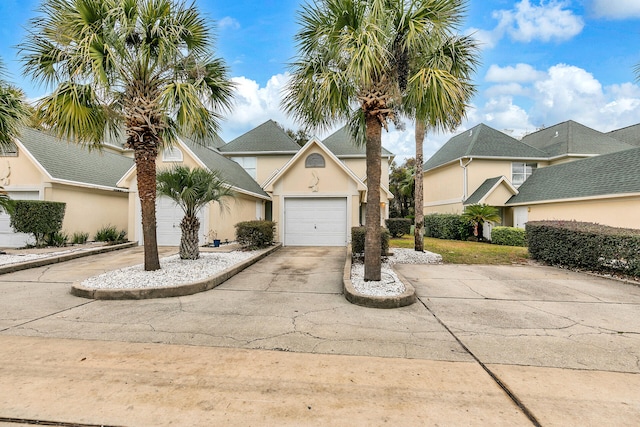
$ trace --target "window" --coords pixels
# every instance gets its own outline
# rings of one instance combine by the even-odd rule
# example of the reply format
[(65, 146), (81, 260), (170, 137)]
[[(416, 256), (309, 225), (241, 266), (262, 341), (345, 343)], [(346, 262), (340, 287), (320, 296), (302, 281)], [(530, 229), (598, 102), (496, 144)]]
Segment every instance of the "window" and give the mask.
[(511, 181), (514, 186), (518, 187), (525, 182), (528, 177), (537, 169), (537, 163), (512, 162), (512, 174)]
[(183, 156), (181, 150), (180, 150), (176, 147), (166, 147), (163, 151), (163, 161), (170, 162), (179, 162), (183, 161)]
[(305, 161), (305, 167), (308, 168), (324, 168), (325, 166), (325, 160), (323, 156), (317, 153), (313, 153), (308, 156), (307, 157)]
[(256, 178), (256, 171), (257, 157), (231, 157), (231, 159), (237, 163), (255, 180)]
[(4, 147), (0, 147), (0, 156), (7, 157), (17, 157), (18, 153), (17, 147), (15, 143), (11, 142), (11, 143)]

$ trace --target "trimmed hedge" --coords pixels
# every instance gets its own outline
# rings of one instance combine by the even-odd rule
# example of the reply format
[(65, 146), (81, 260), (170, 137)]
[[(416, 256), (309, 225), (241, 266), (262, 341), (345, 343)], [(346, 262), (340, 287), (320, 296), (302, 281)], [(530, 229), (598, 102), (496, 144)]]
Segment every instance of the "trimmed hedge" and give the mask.
[(598, 224), (572, 221), (531, 221), (526, 224), (526, 229), (529, 251), (531, 258), (548, 264), (608, 273), (615, 272), (640, 277), (640, 230), (610, 227)]
[(492, 229), (491, 234), (491, 240), (493, 244), (511, 246), (518, 246), (525, 247), (527, 246), (526, 237), (526, 230), (514, 227), (497, 226)]
[(57, 202), (34, 200), (16, 200), (10, 223), (14, 230), (17, 232), (33, 234), (36, 241), (36, 246), (46, 246), (45, 238), (50, 235), (60, 232), (65, 214), (66, 204), (61, 202)]
[(430, 214), (424, 216), (425, 237), (430, 237), (451, 240), (466, 240), (471, 234), (469, 230), (472, 225), (459, 214)]
[[(352, 254), (364, 254), (365, 250), (365, 241), (366, 227), (352, 227), (351, 234)], [(388, 252), (389, 246), (389, 241), (390, 235), (389, 231), (383, 228), (381, 231), (381, 256), (386, 256)]]
[(413, 224), (413, 220), (408, 218), (390, 218), (385, 221), (386, 226), (388, 230), (392, 237), (396, 238), (411, 233), (411, 225)]
[(252, 221), (241, 222), (235, 225), (236, 231), (236, 239), (243, 248), (250, 249), (258, 249), (270, 246), (274, 243), (275, 227), (275, 222), (263, 220), (256, 220)]

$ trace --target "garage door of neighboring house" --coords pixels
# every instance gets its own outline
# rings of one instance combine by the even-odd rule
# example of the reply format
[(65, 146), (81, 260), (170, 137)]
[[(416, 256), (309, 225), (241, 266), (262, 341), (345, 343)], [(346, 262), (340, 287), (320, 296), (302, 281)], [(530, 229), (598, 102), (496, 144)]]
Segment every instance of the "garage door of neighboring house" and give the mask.
[(528, 220), (528, 207), (515, 207), (514, 210), (514, 227), (524, 229), (525, 225)]
[[(157, 236), (157, 242), (159, 246), (179, 246), (181, 237), (181, 231), (180, 224), (184, 215), (182, 209), (176, 205), (174, 201), (166, 197), (158, 197), (156, 206)], [(205, 229), (206, 225), (205, 222), (207, 207), (201, 209), (198, 215), (200, 222), (199, 241), (201, 245), (205, 243), (204, 234), (209, 231)]]
[[(14, 248), (23, 247), (26, 245), (35, 243), (32, 235), (24, 233), (16, 233), (10, 225), (10, 215), (3, 211), (0, 215), (0, 247), (7, 247)], [(39, 200), (39, 191), (9, 191), (8, 194), (12, 200)]]
[(347, 198), (286, 198), (284, 205), (285, 209), (284, 216), (284, 242), (285, 246), (347, 246)]

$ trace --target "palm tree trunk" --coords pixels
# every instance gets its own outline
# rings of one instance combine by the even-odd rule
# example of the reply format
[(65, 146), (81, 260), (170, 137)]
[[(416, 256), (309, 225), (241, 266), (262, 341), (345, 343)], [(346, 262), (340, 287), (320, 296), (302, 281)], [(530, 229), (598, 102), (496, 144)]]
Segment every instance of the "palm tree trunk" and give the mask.
[(156, 164), (157, 150), (135, 150), (135, 161), (137, 173), (137, 178), (138, 190), (141, 206), (142, 226), (144, 245), (144, 267), (145, 271), (154, 271), (160, 269), (156, 231)]
[(368, 116), (366, 120), (366, 163), (367, 185), (367, 202), (365, 216), (366, 220), (365, 243), (365, 263), (364, 281), (381, 281), (381, 259), (380, 192), (381, 170), (381, 142), (382, 126), (379, 120), (376, 116)]
[(415, 169), (415, 205), (415, 218), (414, 241), (414, 247), (415, 251), (424, 252), (424, 241), (423, 230), (424, 224), (423, 179), (422, 175), (423, 167), (423, 143), (426, 131), (425, 128), (425, 124), (421, 120), (416, 120), (415, 129), (416, 158)]
[(200, 227), (200, 222), (196, 216), (189, 216), (185, 215), (181, 222), (181, 227), (180, 258), (183, 259), (195, 260), (199, 258), (199, 243), (198, 234)]

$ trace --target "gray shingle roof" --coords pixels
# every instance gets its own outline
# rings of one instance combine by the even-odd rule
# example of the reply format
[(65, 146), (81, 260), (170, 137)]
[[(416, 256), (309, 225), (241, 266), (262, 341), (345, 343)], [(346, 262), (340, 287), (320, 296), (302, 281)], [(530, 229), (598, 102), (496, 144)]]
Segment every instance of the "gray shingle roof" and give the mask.
[(479, 124), (473, 128), (453, 137), (446, 143), (430, 158), (429, 158), (422, 168), (426, 171), (445, 164), (457, 159), (467, 157), (488, 157), (493, 158), (526, 159), (542, 159), (548, 157), (544, 152), (512, 137), (504, 133), (494, 129), (484, 124)]
[(636, 146), (640, 146), (640, 124), (636, 124), (634, 125), (612, 131), (607, 134), (619, 140), (631, 145)]
[(133, 159), (105, 151), (92, 150), (70, 142), (63, 141), (47, 133), (28, 128), (24, 128), (19, 140), (50, 175), (55, 179), (116, 188), (117, 183), (134, 164)]
[(574, 154), (601, 155), (632, 148), (634, 147), (613, 137), (585, 126), (572, 120), (571, 120), (546, 128), (525, 136), (522, 141), (543, 151), (550, 157)]
[(255, 180), (237, 163), (223, 156), (219, 153), (211, 148), (198, 144), (191, 140), (183, 138), (184, 142), (209, 169), (219, 171), (224, 179), (232, 185), (238, 188), (254, 194), (260, 195), (268, 198), (269, 197)]
[(537, 169), (518, 189), (519, 193), (508, 201), (508, 205), (550, 200), (566, 199), (606, 195), (613, 194), (640, 193), (640, 175), (637, 171), (640, 160), (640, 148), (632, 149)]
[(224, 153), (273, 152), (286, 152), (295, 153), (301, 148), (292, 138), (288, 136), (282, 128), (277, 123), (272, 120), (268, 121), (240, 136), (236, 138), (227, 144), (219, 147), (219, 151)]
[(479, 203), (498, 182), (503, 177), (499, 176), (501, 177), (490, 178), (484, 181), (476, 191), (463, 202), (464, 205), (470, 205)]
[[(334, 154), (338, 157), (354, 156), (358, 156), (366, 157), (366, 147), (357, 145), (348, 129), (345, 125), (322, 141), (325, 146)], [(394, 155), (383, 147), (382, 148), (382, 157), (391, 157)]]

